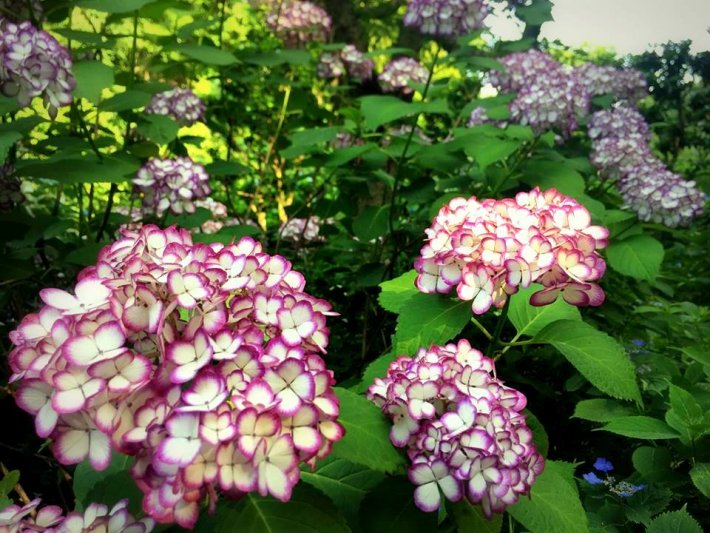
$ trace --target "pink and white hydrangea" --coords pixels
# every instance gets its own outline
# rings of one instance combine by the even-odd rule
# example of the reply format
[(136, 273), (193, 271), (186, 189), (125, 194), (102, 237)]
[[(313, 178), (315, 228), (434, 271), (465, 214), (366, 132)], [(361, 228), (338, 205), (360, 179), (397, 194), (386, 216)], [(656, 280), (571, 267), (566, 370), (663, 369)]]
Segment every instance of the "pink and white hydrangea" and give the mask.
[(268, 26), (278, 37), (282, 38), (286, 46), (294, 48), (304, 46), (312, 42), (325, 42), (330, 38), (332, 31), (332, 19), (325, 10), (312, 2), (296, 0), (288, 0), (284, 2), (274, 3), (272, 10), (267, 16), (266, 21)]
[(155, 522), (150, 518), (136, 519), (128, 509), (128, 501), (123, 499), (111, 508), (103, 504), (91, 503), (83, 512), (75, 511), (65, 515), (63, 510), (57, 506), (50, 506), (38, 507), (42, 501), (38, 498), (21, 507), (13, 504), (0, 510), (0, 532), (7, 533), (30, 533), (43, 531), (58, 533), (93, 532), (122, 533), (148, 533), (154, 530)]
[(37, 433), (52, 440), (52, 450), (62, 464), (75, 464), (87, 459), (97, 471), (108, 467), (113, 450), (136, 458), (131, 472), (144, 495), (143, 508), (157, 523), (176, 523), (189, 528), (196, 522), (203, 498), (215, 504), (220, 490), (227, 493), (255, 491), (286, 501), (299, 478), (299, 464), (314, 466), (317, 459), (326, 457), (344, 432), (338, 421), (338, 401), (332, 389), (334, 379), (321, 357), (328, 344), (327, 316), (334, 315), (329, 304), (304, 292), (305, 280), (284, 257), (266, 254), (259, 243), (247, 237), (229, 245), (193, 243), (189, 233), (173, 226), (164, 230), (146, 224), (138, 231), (125, 231), (117, 242), (102, 249), (95, 265), (82, 270), (74, 290), (44, 289), (40, 295), (45, 305), (38, 313), (26, 316), (9, 336), (14, 345), (9, 357), (18, 406), (35, 416)]
[(321, 55), (317, 69), (317, 72), (320, 77), (326, 79), (333, 79), (338, 78), (347, 73), (350, 78), (355, 81), (360, 82), (366, 81), (372, 77), (374, 66), (374, 62), (368, 58), (353, 45), (346, 45), (343, 49), (337, 52), (326, 52)]
[(179, 124), (189, 126), (203, 119), (205, 113), (206, 107), (203, 101), (189, 89), (181, 88), (175, 88), (170, 90), (155, 94), (148, 105), (145, 109), (145, 113), (162, 115), (171, 117)]
[(18, 104), (22, 107), (28, 106), (34, 97), (42, 96), (51, 118), (57, 118), (58, 108), (72, 103), (72, 94), (76, 84), (72, 71), (72, 61), (70, 53), (58, 43), (56, 39), (48, 33), (34, 27), (31, 22), (27, 21), (16, 24), (5, 19), (0, 14), (0, 92), (6, 96), (17, 98)]
[(412, 82), (423, 84), (428, 80), (428, 70), (416, 60), (409, 57), (400, 57), (391, 60), (385, 66), (382, 73), (379, 74), (378, 79), (380, 86), (384, 92), (400, 92), (405, 95), (409, 95), (413, 93), (414, 89), (408, 85)]
[(604, 300), (604, 292), (594, 281), (599, 280), (606, 270), (606, 264), (597, 251), (607, 245), (608, 229), (592, 225), (589, 211), (575, 200), (552, 189), (543, 192), (536, 188), (528, 192), (518, 193), (515, 198), (479, 200), (475, 198), (455, 198), (441, 208), (430, 227), (426, 231), (426, 243), (414, 265), (417, 272), (416, 285), (421, 292), (447, 294), (455, 289), (459, 299), (471, 302), (473, 314), (483, 314), (493, 306), (502, 307), (510, 295), (534, 282), (540, 283), (545, 287), (530, 298), (533, 305), (545, 305), (553, 302), (561, 295), (568, 303), (579, 306), (599, 306)]
[(133, 183), (142, 195), (142, 206), (145, 213), (149, 213), (160, 217), (168, 210), (174, 214), (191, 213), (196, 212), (195, 200), (207, 197), (210, 193), (209, 178), (203, 166), (193, 162), (189, 157), (178, 157), (174, 159), (166, 159), (152, 158), (141, 168), (133, 179)]
[(405, 26), (415, 27), (425, 34), (454, 37), (467, 34), (483, 27), (483, 22), (491, 10), (485, 0), (409, 0), (403, 22)]
[(535, 446), (523, 411), (527, 400), (521, 392), (505, 386), (496, 376), (493, 361), (464, 341), (423, 349), (413, 358), (401, 356), (390, 364), (385, 379), (377, 378), (368, 391), (368, 397), (394, 421), (390, 435), (392, 443), (398, 447), (405, 447), (410, 460), (409, 479), (415, 485), (414, 498), (417, 507), (428, 512), (437, 511), (444, 498), (455, 502), (464, 498), (474, 504), (479, 504), (487, 517), (502, 512), (528, 492), (545, 465)]

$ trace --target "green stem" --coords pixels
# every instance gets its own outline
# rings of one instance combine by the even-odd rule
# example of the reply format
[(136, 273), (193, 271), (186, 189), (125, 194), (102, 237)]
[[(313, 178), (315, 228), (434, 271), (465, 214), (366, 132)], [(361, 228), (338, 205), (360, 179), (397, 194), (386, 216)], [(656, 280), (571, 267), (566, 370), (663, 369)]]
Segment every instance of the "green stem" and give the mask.
[(494, 338), (493, 337), (489, 331), (479, 322), (476, 318), (472, 317), (471, 320), (474, 325), (481, 331), (486, 338), (490, 341)]
[(510, 298), (508, 298), (502, 310), (495, 328), (492, 339), (490, 343), (486, 352), (486, 356), (491, 357), (495, 351), (496, 348), (499, 342), (500, 336), (506, 321), (510, 303)]

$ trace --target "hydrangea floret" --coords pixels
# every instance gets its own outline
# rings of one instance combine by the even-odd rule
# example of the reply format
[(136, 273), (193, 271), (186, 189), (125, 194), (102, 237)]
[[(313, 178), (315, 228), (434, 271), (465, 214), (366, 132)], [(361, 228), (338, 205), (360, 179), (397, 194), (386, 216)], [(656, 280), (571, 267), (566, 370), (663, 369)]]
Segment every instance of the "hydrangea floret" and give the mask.
[(467, 34), (483, 27), (483, 23), (490, 11), (486, 0), (409, 0), (403, 22), (405, 26), (415, 27), (425, 34), (444, 36), (458, 36)]
[(34, 97), (42, 96), (51, 118), (57, 118), (58, 108), (72, 103), (72, 94), (76, 84), (72, 71), (72, 62), (70, 53), (58, 43), (56, 39), (48, 33), (35, 28), (30, 22), (13, 23), (0, 16), (0, 92), (9, 97), (16, 97), (20, 107), (27, 107)]
[(450, 293), (453, 289), (461, 300), (471, 301), (473, 314), (483, 314), (493, 306), (502, 307), (510, 295), (534, 282), (540, 283), (545, 287), (531, 296), (530, 304), (540, 306), (552, 303), (561, 295), (568, 303), (579, 306), (599, 306), (604, 300), (604, 291), (593, 281), (600, 280), (606, 269), (606, 263), (597, 251), (607, 245), (608, 229), (592, 225), (589, 211), (575, 200), (552, 189), (545, 191), (535, 188), (529, 192), (518, 193), (515, 197), (499, 200), (456, 197), (441, 209), (426, 232), (426, 243), (414, 265), (417, 272), (416, 287), (424, 293)]
[(312, 2), (295, 0), (295, 1), (278, 2), (267, 16), (266, 21), (270, 29), (283, 40), (288, 47), (301, 47), (313, 42), (325, 42), (330, 38), (332, 31), (332, 20), (326, 11)]
[(206, 108), (204, 102), (189, 89), (176, 88), (170, 90), (155, 94), (152, 98), (149, 104), (145, 109), (146, 113), (168, 116), (174, 119), (178, 124), (182, 125), (189, 126), (203, 119)]
[(138, 192), (142, 193), (142, 205), (144, 212), (154, 214), (160, 218), (167, 210), (175, 214), (195, 212), (195, 200), (203, 198), (210, 194), (209, 178), (203, 166), (195, 163), (189, 157), (178, 157), (174, 159), (167, 159), (151, 158), (137, 173), (132, 181)]
[(374, 66), (374, 62), (368, 58), (353, 45), (346, 45), (343, 49), (338, 52), (327, 52), (321, 55), (317, 69), (318, 76), (325, 79), (333, 79), (338, 78), (347, 73), (351, 79), (360, 82), (366, 81), (372, 77)]
[(0, 166), (0, 212), (9, 212), (16, 206), (22, 203), (26, 198), (22, 192), (20, 180), (15, 174), (15, 170), (13, 164), (6, 163)]
[(703, 211), (706, 197), (693, 181), (686, 181), (679, 175), (672, 172), (651, 152), (649, 127), (640, 112), (621, 102), (609, 110), (602, 110), (593, 114), (588, 124), (588, 133), (592, 141), (591, 161), (598, 169), (602, 179), (617, 179), (616, 184), (626, 206), (635, 212), (640, 220), (660, 223), (670, 227), (686, 226)]
[(441, 495), (454, 502), (464, 498), (474, 504), (479, 504), (487, 517), (502, 512), (530, 490), (531, 486), (544, 467), (544, 461), (532, 441), (532, 434), (522, 413), (527, 401), (522, 393), (505, 385), (495, 377), (494, 362), (464, 340), (454, 344), (421, 349), (414, 358), (402, 356), (391, 363), (384, 379), (376, 378), (367, 395), (393, 422), (389, 437), (396, 447), (405, 447), (410, 461), (409, 478), (416, 487), (414, 497), (416, 505), (424, 511), (436, 511), (441, 505)]
[(157, 522), (193, 527), (205, 498), (215, 506), (219, 491), (231, 496), (255, 491), (287, 501), (300, 476), (299, 464), (314, 465), (316, 459), (326, 457), (344, 432), (337, 420), (339, 405), (332, 388), (334, 381), (322, 358), (330, 338), (325, 318), (333, 313), (329, 304), (304, 292), (305, 280), (284, 257), (266, 254), (259, 243), (247, 237), (229, 245), (193, 243), (189, 233), (173, 226), (163, 230), (148, 224), (136, 232), (125, 231), (120, 239), (101, 250), (96, 264), (83, 270), (75, 287), (70, 292), (50, 287), (39, 292), (45, 307), (25, 317), (10, 335), (14, 347), (9, 357), (19, 407), (35, 416), (37, 435), (51, 438), (51, 449), (61, 464), (75, 464), (87, 459), (95, 470), (108, 468), (113, 450), (136, 458), (130, 471), (144, 495), (143, 510)]
[(384, 92), (400, 92), (405, 95), (409, 95), (413, 93), (413, 89), (409, 86), (409, 82), (426, 83), (428, 76), (428, 70), (416, 60), (409, 57), (399, 57), (388, 62), (378, 77), (379, 84)]
[(60, 533), (95, 532), (120, 533), (148, 533), (154, 530), (155, 522), (150, 518), (136, 519), (128, 509), (128, 500), (124, 499), (120, 501), (111, 508), (103, 504), (91, 503), (83, 512), (75, 511), (65, 515), (60, 507), (52, 505), (39, 508), (41, 500), (38, 498), (21, 507), (13, 504), (0, 510), (0, 532), (7, 533), (53, 532)]

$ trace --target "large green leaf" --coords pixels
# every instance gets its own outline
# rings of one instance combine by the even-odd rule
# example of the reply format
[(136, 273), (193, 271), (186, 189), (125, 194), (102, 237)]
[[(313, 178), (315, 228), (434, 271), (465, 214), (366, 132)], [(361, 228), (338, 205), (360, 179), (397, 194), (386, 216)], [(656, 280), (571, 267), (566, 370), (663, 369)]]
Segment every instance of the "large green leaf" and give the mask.
[(365, 208), (362, 213), (353, 220), (353, 231), (358, 238), (365, 243), (382, 236), (388, 232), (389, 226), (389, 205), (383, 206), (370, 206)]
[(613, 397), (641, 402), (641, 397), (636, 380), (635, 369), (623, 347), (610, 336), (581, 321), (571, 320), (559, 320), (548, 325), (535, 336), (535, 340), (552, 344), (557, 350), (561, 352), (582, 375), (601, 391)]
[(103, 101), (98, 105), (99, 109), (103, 111), (111, 111), (116, 112), (134, 109), (148, 105), (151, 99), (151, 94), (147, 92), (136, 90), (127, 90)]
[(237, 58), (230, 52), (212, 46), (204, 45), (200, 45), (184, 43), (172, 46), (166, 49), (177, 51), (191, 58), (207, 65), (224, 66), (232, 65), (238, 62)]
[(554, 188), (564, 194), (576, 197), (584, 194), (585, 184), (584, 179), (580, 173), (567, 163), (555, 161), (536, 161), (529, 161), (523, 168), (523, 181), (533, 186), (537, 186), (544, 190), (550, 188)]
[[(12, 470), (3, 475), (2, 479), (0, 479), (0, 499), (6, 497), (13, 491), (15, 487), (18, 483), (20, 479), (20, 472), (17, 470)], [(0, 506), (0, 511), (2, 508)]]
[(74, 64), (72, 70), (77, 82), (76, 88), (73, 95), (78, 98), (85, 98), (94, 104), (98, 104), (101, 98), (102, 89), (111, 87), (114, 82), (114, 75), (113, 68), (98, 61), (81, 61)]
[(304, 483), (299, 483), (295, 487), (289, 501), (281, 502), (272, 497), (263, 497), (251, 492), (238, 501), (221, 500), (214, 515), (210, 516), (205, 512), (194, 528), (194, 533), (232, 533), (237, 530), (241, 533), (309, 533), (324, 531), (338, 533), (346, 533), (350, 531), (341, 515), (330, 500), (316, 489)]
[(545, 22), (554, 20), (552, 13), (553, 2), (550, 0), (537, 0), (528, 5), (521, 5), (516, 7), (516, 15), (528, 25), (533, 26), (540, 26)]
[(702, 423), (704, 413), (702, 408), (693, 395), (684, 389), (669, 383), (669, 396), (671, 408), (684, 423), (690, 426)]
[(308, 64), (311, 60), (311, 54), (306, 50), (289, 50), (280, 49), (272, 51), (257, 53), (251, 53), (243, 54), (239, 56), (245, 62), (261, 66), (272, 67), (283, 64), (300, 65)]
[(118, 1), (114, 0), (80, 0), (75, 4), (80, 7), (89, 8), (108, 13), (125, 13), (137, 10), (150, 3), (154, 2), (156, 0), (122, 0)]
[(621, 241), (612, 241), (607, 249), (607, 258), (610, 266), (615, 270), (623, 274), (643, 280), (653, 281), (657, 276), (665, 254), (663, 246), (659, 241), (647, 235), (635, 235)]
[(362, 380), (356, 390), (359, 392), (365, 392), (373, 383), (376, 378), (381, 378), (385, 376), (388, 368), (392, 361), (396, 359), (397, 355), (393, 353), (389, 353), (379, 357), (370, 363), (366, 368), (363, 374)]
[(534, 336), (551, 323), (562, 319), (581, 320), (581, 316), (577, 307), (567, 304), (562, 298), (558, 298), (553, 304), (542, 306), (534, 306), (528, 303), (532, 294), (544, 288), (536, 283), (527, 288), (520, 289), (518, 293), (512, 296), (508, 312), (508, 317), (515, 327), (519, 335)]
[(664, 513), (654, 518), (646, 530), (646, 533), (702, 533), (703, 530), (697, 521), (684, 508), (677, 511)]
[(406, 102), (393, 96), (370, 95), (360, 98), (361, 106), (361, 110), (367, 129), (374, 130), (381, 126), (390, 122), (422, 113), (443, 114), (447, 114), (450, 112), (445, 100), (441, 99), (427, 102)]
[(710, 463), (697, 463), (690, 469), (690, 477), (694, 484), (706, 498), (710, 498)]
[(437, 513), (424, 513), (416, 507), (413, 496), (415, 487), (404, 477), (392, 477), (385, 480), (365, 497), (361, 507), (364, 512), (359, 513), (362, 530), (368, 533), (430, 533), (436, 530), (437, 520)]
[(16, 165), (19, 176), (52, 179), (66, 183), (119, 183), (129, 180), (139, 168), (139, 161), (127, 157), (113, 156), (106, 156), (100, 160), (88, 155), (80, 159), (66, 159), (24, 160)]
[(414, 355), (420, 347), (427, 348), (432, 345), (446, 343), (460, 333), (471, 318), (471, 311), (470, 302), (460, 300), (439, 295), (418, 293), (411, 296), (405, 306), (401, 308), (396, 327), (394, 353), (399, 354)]
[(11, 147), (15, 142), (22, 138), (22, 136), (19, 132), (15, 131), (0, 131), (0, 162), (4, 162)]
[(507, 510), (513, 517), (532, 533), (585, 533), (589, 531), (586, 515), (578, 495), (575, 489), (575, 483), (571, 473), (570, 464), (547, 460), (544, 471), (534, 482), (531, 491), (530, 498), (522, 498)]
[(398, 313), (407, 305), (410, 298), (419, 292), (415, 286), (415, 280), (418, 273), (414, 270), (410, 270), (397, 278), (384, 282), (380, 284), (381, 292), (378, 298), (380, 305), (385, 309), (391, 312)]
[(668, 439), (675, 439), (679, 438), (679, 434), (662, 421), (648, 416), (627, 416), (613, 419), (600, 429), (606, 431), (632, 438), (653, 440)]
[(505, 159), (517, 151), (522, 144), (520, 140), (512, 140), (502, 139), (485, 135), (475, 135), (467, 138), (468, 142), (464, 149), (465, 153), (473, 158), (482, 170), (494, 163)]
[(672, 474), (670, 464), (671, 466), (672, 456), (668, 448), (662, 447), (640, 446), (632, 453), (632, 462), (635, 469), (642, 475), (644, 479), (651, 481), (662, 481), (671, 479)]
[(339, 421), (344, 427), (346, 432), (344, 438), (334, 444), (333, 451), (333, 456), (382, 472), (394, 472), (405, 464), (401, 454), (397, 451), (389, 440), (390, 422), (375, 405), (365, 398), (346, 389), (335, 387), (335, 391), (340, 401), (340, 410)]
[(495, 514), (490, 520), (484, 516), (480, 505), (473, 505), (465, 499), (456, 503), (447, 502), (446, 507), (454, 522), (458, 533), (500, 533), (503, 520), (503, 514)]
[(339, 458), (331, 457), (319, 463), (315, 471), (302, 470), (301, 477), (303, 481), (314, 486), (328, 496), (336, 505), (351, 524), (356, 524), (361, 501), (366, 496), (367, 492), (380, 483), (384, 478), (384, 474)]
[(93, 502), (102, 503), (110, 506), (124, 498), (129, 498), (129, 507), (134, 513), (141, 509), (142, 495), (129, 471), (133, 458), (113, 452), (111, 463), (108, 468), (101, 472), (96, 472), (86, 460), (76, 466), (73, 478), (73, 491), (78, 506), (81, 510)]
[(152, 141), (158, 144), (167, 144), (175, 139), (180, 127), (174, 119), (168, 116), (153, 114), (147, 114), (143, 116), (143, 120), (137, 127), (137, 131)]
[(614, 400), (603, 398), (597, 398), (595, 399), (583, 400), (577, 403), (573, 417), (596, 422), (607, 422), (616, 418), (633, 415), (634, 411), (633, 409)]

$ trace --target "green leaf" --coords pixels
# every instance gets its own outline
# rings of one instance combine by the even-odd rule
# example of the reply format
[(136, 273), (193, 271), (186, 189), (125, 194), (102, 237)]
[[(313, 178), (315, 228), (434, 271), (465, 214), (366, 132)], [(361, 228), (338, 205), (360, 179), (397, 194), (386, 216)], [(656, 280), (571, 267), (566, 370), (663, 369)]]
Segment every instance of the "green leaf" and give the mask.
[(519, 335), (534, 336), (548, 325), (558, 320), (566, 319), (573, 320), (581, 320), (581, 316), (577, 307), (567, 304), (561, 297), (551, 305), (541, 306), (534, 306), (528, 303), (532, 294), (544, 288), (536, 283), (529, 287), (521, 289), (512, 297), (508, 312), (508, 317), (515, 327)]
[(244, 174), (250, 170), (249, 167), (237, 162), (227, 161), (214, 161), (214, 162), (204, 166), (208, 176), (231, 176)]
[(539, 453), (545, 457), (547, 456), (549, 449), (549, 438), (545, 429), (537, 417), (532, 412), (527, 409), (525, 409), (524, 413), (526, 417), (526, 421), (528, 426), (533, 433), (533, 441)]
[(689, 357), (699, 362), (704, 365), (710, 365), (710, 351), (707, 350), (698, 346), (690, 346), (681, 349), (682, 352)]
[(367, 366), (363, 374), (362, 380), (356, 390), (361, 393), (365, 392), (369, 387), (374, 382), (375, 378), (381, 378), (385, 376), (390, 363), (396, 359), (396, 354), (392, 353), (388, 353), (377, 358)]
[(551, 161), (531, 161), (524, 165), (522, 170), (523, 174), (522, 180), (530, 185), (539, 187), (543, 190), (551, 188), (554, 188), (564, 194), (575, 197), (584, 194), (585, 182), (583, 176), (571, 166), (563, 162)]
[(381, 236), (386, 234), (389, 229), (389, 205), (383, 206), (369, 206), (364, 209), (362, 213), (353, 220), (353, 230), (355, 235), (363, 242), (368, 242)]
[(518, 150), (522, 143), (520, 140), (507, 140), (485, 135), (474, 135), (469, 138), (468, 143), (464, 149), (465, 153), (475, 159), (479, 167), (483, 169), (494, 163), (505, 159)]
[(367, 492), (380, 483), (384, 478), (384, 474), (339, 458), (330, 457), (324, 461), (320, 462), (314, 472), (305, 469), (300, 472), (302, 481), (315, 487), (328, 496), (336, 505), (351, 524), (356, 524), (361, 501), (366, 496)]
[(74, 93), (74, 97), (79, 98), (85, 98), (94, 104), (98, 104), (101, 99), (101, 94), (103, 89), (111, 87), (114, 82), (114, 75), (113, 68), (98, 61), (82, 61), (74, 64), (72, 71), (76, 79), (77, 84)]
[(406, 102), (396, 97), (392, 96), (371, 95), (360, 98), (361, 108), (366, 128), (370, 130), (374, 130), (381, 126), (390, 122), (421, 113), (446, 114), (450, 112), (446, 101), (441, 99), (427, 102)]
[(681, 388), (669, 383), (669, 396), (671, 408), (680, 418), (683, 422), (689, 425), (701, 424), (703, 421), (703, 410), (692, 394)]
[(259, 235), (261, 232), (260, 228), (249, 225), (237, 225), (233, 226), (227, 226), (216, 233), (210, 234), (201, 233), (193, 234), (192, 239), (196, 242), (211, 243), (218, 242), (226, 244), (236, 241), (245, 236), (252, 236)]
[(348, 147), (336, 150), (329, 156), (324, 166), (331, 168), (344, 165), (372, 150), (379, 147), (373, 143), (367, 143), (363, 145)]
[(145, 114), (143, 117), (144, 122), (141, 122), (137, 127), (137, 131), (152, 141), (158, 144), (168, 144), (175, 139), (180, 127), (174, 119), (168, 116), (153, 114)]
[(417, 274), (416, 270), (411, 270), (394, 279), (384, 282), (379, 285), (381, 292), (378, 298), (378, 301), (382, 307), (388, 311), (395, 313), (399, 313), (411, 297), (419, 293), (415, 285)]
[(101, 161), (88, 155), (81, 159), (68, 159), (24, 160), (16, 165), (19, 176), (27, 177), (53, 179), (65, 183), (120, 183), (129, 180), (139, 168), (138, 161), (126, 157), (112, 156), (105, 156)]
[(365, 466), (377, 471), (392, 473), (404, 465), (404, 460), (402, 456), (389, 441), (390, 422), (375, 405), (362, 396), (356, 394), (346, 389), (335, 387), (335, 391), (340, 401), (340, 410), (339, 421), (346, 430), (345, 436), (333, 445), (333, 456), (344, 459), (357, 464)]
[(148, 105), (151, 99), (151, 94), (147, 92), (136, 90), (127, 90), (103, 101), (99, 104), (98, 108), (103, 111), (116, 112), (130, 110)]
[(232, 53), (212, 46), (204, 45), (200, 45), (184, 43), (172, 46), (166, 48), (166, 50), (175, 51), (179, 52), (191, 58), (207, 65), (226, 66), (235, 64), (239, 61)]
[(664, 513), (654, 518), (646, 530), (646, 533), (703, 533), (703, 530), (696, 520), (684, 508), (677, 511)]
[(653, 281), (658, 273), (665, 254), (663, 246), (659, 241), (647, 235), (635, 235), (621, 241), (612, 240), (607, 249), (607, 258), (610, 266), (616, 271), (629, 276), (648, 281)]
[(670, 451), (664, 447), (641, 446), (635, 450), (632, 455), (632, 462), (635, 469), (646, 479), (650, 481), (662, 481), (670, 478), (671, 470), (670, 465), (672, 458)]
[(454, 503), (447, 501), (446, 507), (456, 526), (457, 533), (500, 533), (503, 521), (503, 514), (494, 514), (492, 518), (488, 519), (484, 516), (480, 505), (475, 505), (465, 500)]
[(414, 502), (414, 486), (403, 475), (386, 479), (363, 499), (361, 508), (365, 511), (360, 513), (362, 530), (368, 533), (429, 533), (436, 531), (437, 519), (437, 513), (425, 513), (418, 509)]
[(68, 263), (84, 266), (92, 265), (96, 263), (98, 254), (101, 249), (109, 243), (104, 242), (102, 243), (93, 243), (73, 250), (64, 257), (64, 261)]
[(7, 506), (13, 505), (13, 501), (10, 498), (6, 497), (0, 497), (0, 511), (4, 510)]
[(636, 380), (635, 369), (624, 349), (618, 342), (608, 335), (581, 321), (571, 320), (559, 320), (547, 326), (535, 336), (535, 340), (551, 344), (566, 357), (571, 364), (588, 380), (601, 391), (615, 398), (634, 400), (640, 403), (641, 397)]
[(118, 1), (114, 0), (79, 0), (75, 4), (80, 7), (93, 9), (99, 11), (110, 13), (125, 13), (139, 9), (156, 0), (122, 0)]
[(0, 131), (0, 162), (4, 162), (10, 149), (14, 143), (22, 138), (22, 136), (19, 132), (15, 131)]
[(7, 123), (0, 124), (0, 131), (5, 132), (18, 132), (22, 134), (27, 134), (39, 124), (46, 121), (41, 117), (36, 115), (30, 115), (30, 116), (19, 118)]
[(507, 512), (532, 533), (585, 533), (589, 531), (586, 515), (576, 490), (574, 480), (571, 474), (572, 465), (561, 462), (548, 460), (545, 464), (545, 468), (543, 472), (535, 481), (532, 486), (530, 498), (523, 497), (514, 505), (508, 508)]
[(306, 50), (288, 50), (281, 49), (263, 53), (253, 53), (243, 54), (239, 56), (243, 61), (252, 64), (261, 66), (272, 67), (284, 64), (299, 65), (305, 65), (311, 62), (311, 54)]
[(95, 471), (86, 459), (75, 468), (73, 479), (73, 491), (78, 507), (84, 510), (91, 502), (103, 503), (110, 506), (124, 498), (129, 498), (129, 509), (135, 513), (141, 509), (142, 495), (130, 474), (129, 470), (133, 461), (131, 457), (113, 452), (111, 463), (107, 469), (101, 472)]
[(6, 473), (0, 481), (0, 498), (4, 498), (8, 496), (14, 489), (20, 479), (20, 472), (17, 470), (13, 470)]
[(577, 403), (573, 417), (595, 422), (608, 422), (616, 418), (633, 415), (634, 411), (633, 409), (618, 402), (610, 399), (602, 398), (597, 399), (583, 400)]
[(663, 421), (647, 416), (628, 416), (613, 419), (600, 429), (601, 430), (632, 438), (653, 440), (668, 439), (675, 439), (679, 438), (679, 434), (672, 429)]
[(464, 301), (439, 295), (417, 293), (409, 299), (406, 306), (402, 308), (397, 321), (394, 353), (399, 354), (413, 355), (422, 347), (427, 348), (434, 344), (440, 345), (450, 340), (460, 333), (471, 318), (470, 302)]
[(488, 71), (493, 70), (497, 70), (501, 72), (505, 72), (505, 67), (498, 61), (493, 58), (489, 57), (479, 56), (474, 56), (468, 57), (465, 60), (468, 64), (474, 67), (478, 67), (479, 70), (483, 70)]
[(335, 138), (337, 134), (342, 128), (337, 127), (324, 127), (320, 128), (312, 128), (293, 132), (290, 136), (291, 142), (291, 146), (310, 146), (330, 141)]
[(319, 531), (338, 533), (346, 533), (350, 531), (343, 518), (330, 500), (316, 489), (304, 483), (300, 483), (295, 486), (289, 502), (282, 502), (270, 496), (264, 497), (249, 492), (238, 501), (221, 500), (215, 514), (210, 517), (205, 511), (193, 530), (196, 533), (232, 533), (237, 530), (241, 533), (311, 533)]
[(693, 483), (706, 498), (710, 498), (710, 463), (696, 463), (690, 471), (690, 476)]
[(554, 20), (552, 14), (553, 3), (549, 0), (537, 0), (528, 6), (518, 6), (515, 11), (516, 15), (528, 25), (531, 26), (540, 26), (545, 22)]

